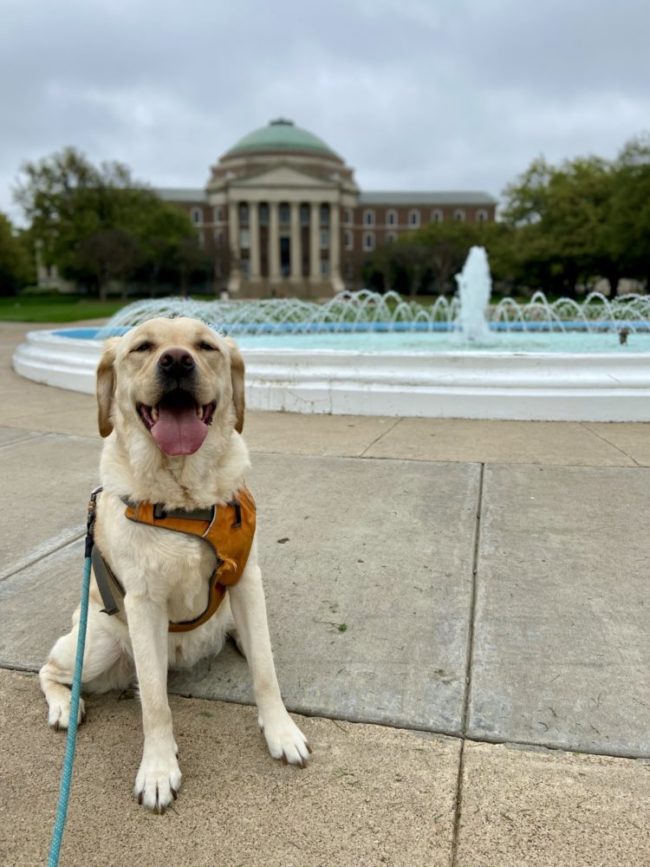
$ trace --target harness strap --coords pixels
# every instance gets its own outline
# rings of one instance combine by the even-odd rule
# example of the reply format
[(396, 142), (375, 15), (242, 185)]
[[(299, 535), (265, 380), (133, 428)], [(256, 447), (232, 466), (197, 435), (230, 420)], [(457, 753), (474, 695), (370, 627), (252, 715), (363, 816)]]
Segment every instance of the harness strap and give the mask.
[[(214, 514), (214, 507), (202, 509), (188, 510), (179, 509), (173, 510), (167, 510), (160, 504), (154, 504), (153, 509), (153, 516), (157, 521), (166, 518), (172, 518), (184, 520), (194, 520), (206, 522), (211, 522)], [(129, 510), (135, 512), (140, 504), (131, 500), (126, 496), (119, 497)]]
[(92, 552), (92, 565), (96, 581), (104, 606), (101, 612), (111, 616), (119, 613), (120, 609), (116, 602), (113, 590), (116, 590), (118, 595), (123, 599), (125, 595), (125, 592), (121, 584), (104, 558), (96, 545), (95, 545)]

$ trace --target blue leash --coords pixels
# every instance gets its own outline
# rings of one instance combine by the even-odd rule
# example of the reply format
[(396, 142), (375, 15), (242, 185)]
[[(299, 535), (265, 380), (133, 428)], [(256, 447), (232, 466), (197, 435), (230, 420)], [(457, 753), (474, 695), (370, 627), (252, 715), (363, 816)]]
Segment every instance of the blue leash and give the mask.
[(97, 495), (102, 488), (98, 488), (92, 492), (88, 510), (85, 550), (85, 557), (80, 607), (75, 665), (71, 690), (70, 712), (65, 753), (60, 785), (59, 799), (48, 859), (48, 867), (57, 867), (66, 822), (75, 751), (83, 664), (88, 614), (89, 593), (96, 501)]

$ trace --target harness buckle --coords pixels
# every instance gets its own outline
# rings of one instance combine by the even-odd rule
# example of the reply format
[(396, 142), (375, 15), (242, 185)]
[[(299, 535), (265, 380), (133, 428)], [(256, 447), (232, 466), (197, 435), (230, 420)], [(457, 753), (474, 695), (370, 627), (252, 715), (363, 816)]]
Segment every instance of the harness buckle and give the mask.
[(156, 503), (153, 508), (153, 516), (155, 520), (164, 520), (167, 516), (167, 512), (162, 504)]
[(242, 518), (241, 505), (238, 499), (234, 499), (228, 504), (233, 507), (235, 511), (235, 519), (232, 525), (231, 524), (231, 529), (239, 529), (242, 525)]

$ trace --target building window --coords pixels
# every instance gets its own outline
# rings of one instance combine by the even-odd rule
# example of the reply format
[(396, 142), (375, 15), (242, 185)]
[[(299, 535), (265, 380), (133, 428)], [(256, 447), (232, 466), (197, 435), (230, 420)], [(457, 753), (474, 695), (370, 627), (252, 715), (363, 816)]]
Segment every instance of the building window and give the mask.
[(343, 221), (344, 225), (352, 225), (353, 221), (353, 214), (351, 208), (345, 208), (343, 212)]
[(392, 226), (397, 226), (398, 222), (397, 216), (397, 212), (392, 209), (387, 212), (386, 221), (387, 225)]
[(363, 214), (363, 222), (364, 226), (374, 226), (375, 222), (375, 216), (374, 211), (370, 209), (366, 209)]
[(242, 258), (239, 264), (241, 273), (244, 278), (248, 278), (250, 271), (250, 263), (248, 259)]
[(240, 203), (238, 208), (239, 222), (239, 226), (249, 226), (249, 208), (247, 203)]
[(310, 224), (310, 208), (309, 204), (304, 203), (300, 205), (300, 227), (308, 227)]
[(323, 259), (320, 264), (321, 276), (325, 277), (329, 276), (330, 270), (330, 264), (328, 259)]
[(431, 221), (435, 223), (439, 223), (443, 222), (444, 217), (443, 212), (439, 209), (434, 209), (431, 213)]
[(387, 243), (392, 243), (396, 241), (397, 240), (397, 236), (395, 232), (388, 232), (386, 235), (386, 239)]
[(476, 214), (476, 218), (478, 222), (485, 222), (489, 220), (488, 214), (486, 210), (481, 209), (479, 210), (478, 210)]
[(320, 208), (320, 227), (329, 227), (330, 221), (330, 208), (329, 204), (323, 204)]
[(240, 248), (244, 249), (250, 247), (250, 233), (247, 227), (240, 230)]
[(217, 206), (215, 207), (214, 208), (214, 222), (217, 223), (222, 222), (222, 210), (221, 206)]
[(464, 221), (465, 219), (465, 211), (461, 209), (457, 209), (454, 213), (454, 220), (460, 222)]
[(416, 228), (420, 226), (420, 211), (415, 209), (409, 210), (409, 227)]
[(260, 203), (259, 208), (259, 222), (260, 226), (268, 226), (269, 222), (269, 205), (266, 203)]
[(322, 229), (320, 232), (320, 249), (328, 249), (330, 242), (330, 234), (328, 229)]
[(281, 203), (279, 207), (279, 222), (281, 226), (288, 226), (290, 223), (290, 207), (288, 203)]
[(193, 208), (191, 214), (192, 220), (195, 225), (199, 225), (203, 223), (203, 218), (202, 209), (198, 208)]
[(374, 250), (375, 246), (375, 236), (373, 232), (365, 232), (363, 238), (363, 247), (364, 251), (370, 251)]
[(353, 250), (353, 235), (352, 231), (348, 230), (344, 230), (344, 244), (346, 250)]

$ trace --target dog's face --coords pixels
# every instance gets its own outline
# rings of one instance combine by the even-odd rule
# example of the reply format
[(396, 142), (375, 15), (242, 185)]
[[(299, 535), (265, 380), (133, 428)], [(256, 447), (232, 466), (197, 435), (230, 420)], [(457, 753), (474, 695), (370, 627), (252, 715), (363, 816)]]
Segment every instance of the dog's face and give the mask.
[(170, 456), (194, 454), (200, 448), (208, 434), (210, 426), (217, 417), (224, 423), (230, 422), (240, 433), (243, 427), (244, 405), (244, 364), (236, 347), (199, 321), (187, 318), (168, 319), (158, 318), (145, 322), (122, 337), (108, 341), (97, 371), (97, 391), (100, 433), (104, 437), (112, 433), (115, 417), (121, 417), (126, 424), (138, 424), (148, 432), (162, 452)]

